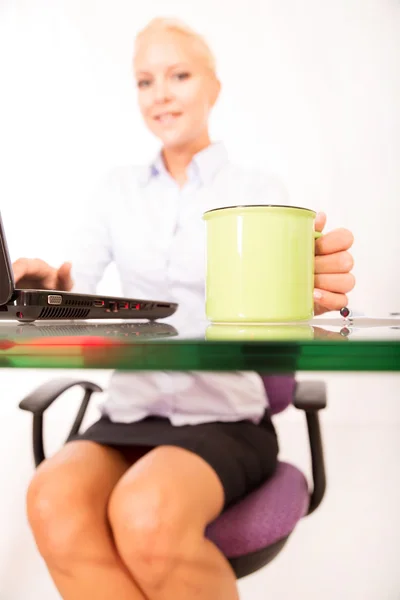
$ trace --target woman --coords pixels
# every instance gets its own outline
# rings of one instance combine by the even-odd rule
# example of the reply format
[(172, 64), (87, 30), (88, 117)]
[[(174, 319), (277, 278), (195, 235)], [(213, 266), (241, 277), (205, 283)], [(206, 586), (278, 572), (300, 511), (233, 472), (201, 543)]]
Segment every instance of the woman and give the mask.
[[(208, 373), (115, 373), (101, 419), (39, 467), (27, 492), (28, 518), (40, 552), (62, 597), (68, 600), (117, 598), (121, 600), (238, 599), (235, 575), (221, 552), (203, 536), (205, 528), (228, 505), (238, 500), (272, 474), (276, 464), (278, 447), (274, 429), (265, 411), (267, 400), (259, 377), (253, 373), (212, 374)], [(184, 26), (167, 20), (154, 20), (136, 39), (134, 63), (140, 109), (148, 129), (162, 141), (162, 152), (150, 166), (143, 169), (130, 167), (114, 170), (96, 198), (96, 208), (81, 237), (90, 251), (80, 251), (75, 261), (54, 269), (40, 260), (19, 259), (13, 266), (19, 286), (37, 284), (51, 288), (93, 292), (106, 266), (112, 259), (117, 263), (125, 296), (172, 297), (195, 318), (204, 311), (203, 234), (201, 215), (206, 210), (223, 204), (229, 194), (229, 204), (286, 202), (262, 177), (244, 172), (230, 164), (222, 145), (209, 142), (208, 119), (220, 91), (212, 54), (202, 38)], [(345, 230), (335, 230), (316, 241), (315, 313), (338, 309), (347, 303), (346, 294), (353, 286), (351, 247), (353, 235)], [(323, 230), (325, 217), (322, 213), (317, 220), (316, 229)]]

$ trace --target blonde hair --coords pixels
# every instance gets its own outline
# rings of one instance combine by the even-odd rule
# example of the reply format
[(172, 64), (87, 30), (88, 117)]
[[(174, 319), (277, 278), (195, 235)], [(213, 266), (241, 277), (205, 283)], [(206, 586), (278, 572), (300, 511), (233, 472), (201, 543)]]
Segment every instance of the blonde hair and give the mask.
[(145, 36), (147, 35), (166, 31), (179, 33), (185, 36), (192, 41), (193, 45), (203, 57), (205, 59), (208, 70), (209, 68), (216, 76), (216, 63), (214, 55), (204, 37), (191, 28), (183, 22), (177, 19), (171, 18), (155, 18), (148, 23), (137, 35), (135, 41), (135, 52), (139, 41)]

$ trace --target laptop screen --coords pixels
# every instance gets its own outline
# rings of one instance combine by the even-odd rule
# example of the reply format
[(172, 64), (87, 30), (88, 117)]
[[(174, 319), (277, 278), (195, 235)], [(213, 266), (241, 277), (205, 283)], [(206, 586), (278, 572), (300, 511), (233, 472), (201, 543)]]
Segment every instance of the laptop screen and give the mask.
[(0, 305), (6, 304), (12, 295), (15, 288), (13, 272), (4, 231), (1, 215), (0, 213)]

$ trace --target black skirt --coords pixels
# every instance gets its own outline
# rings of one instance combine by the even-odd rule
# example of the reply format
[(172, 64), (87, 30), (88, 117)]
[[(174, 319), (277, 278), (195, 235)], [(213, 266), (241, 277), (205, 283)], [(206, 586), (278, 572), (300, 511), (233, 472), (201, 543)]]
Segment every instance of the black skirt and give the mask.
[(177, 426), (172, 425), (169, 419), (157, 416), (151, 416), (133, 423), (114, 423), (105, 415), (85, 431), (75, 436), (71, 440), (87, 440), (118, 449), (137, 446), (154, 447), (165, 445), (171, 445), (181, 447), (193, 452), (200, 456), (214, 469), (222, 483), (225, 495), (224, 508), (239, 500), (271, 477), (277, 465), (278, 445), (276, 433), (269, 415), (265, 413), (260, 423), (256, 424), (248, 420), (233, 422), (216, 422)]

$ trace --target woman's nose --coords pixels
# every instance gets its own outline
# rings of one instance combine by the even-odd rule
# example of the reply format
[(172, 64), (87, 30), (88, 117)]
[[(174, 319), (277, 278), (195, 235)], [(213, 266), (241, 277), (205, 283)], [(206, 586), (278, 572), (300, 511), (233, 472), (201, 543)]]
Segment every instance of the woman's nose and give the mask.
[(167, 102), (172, 99), (172, 95), (167, 82), (163, 81), (159, 81), (161, 82), (156, 83), (154, 87), (154, 103), (161, 104)]

